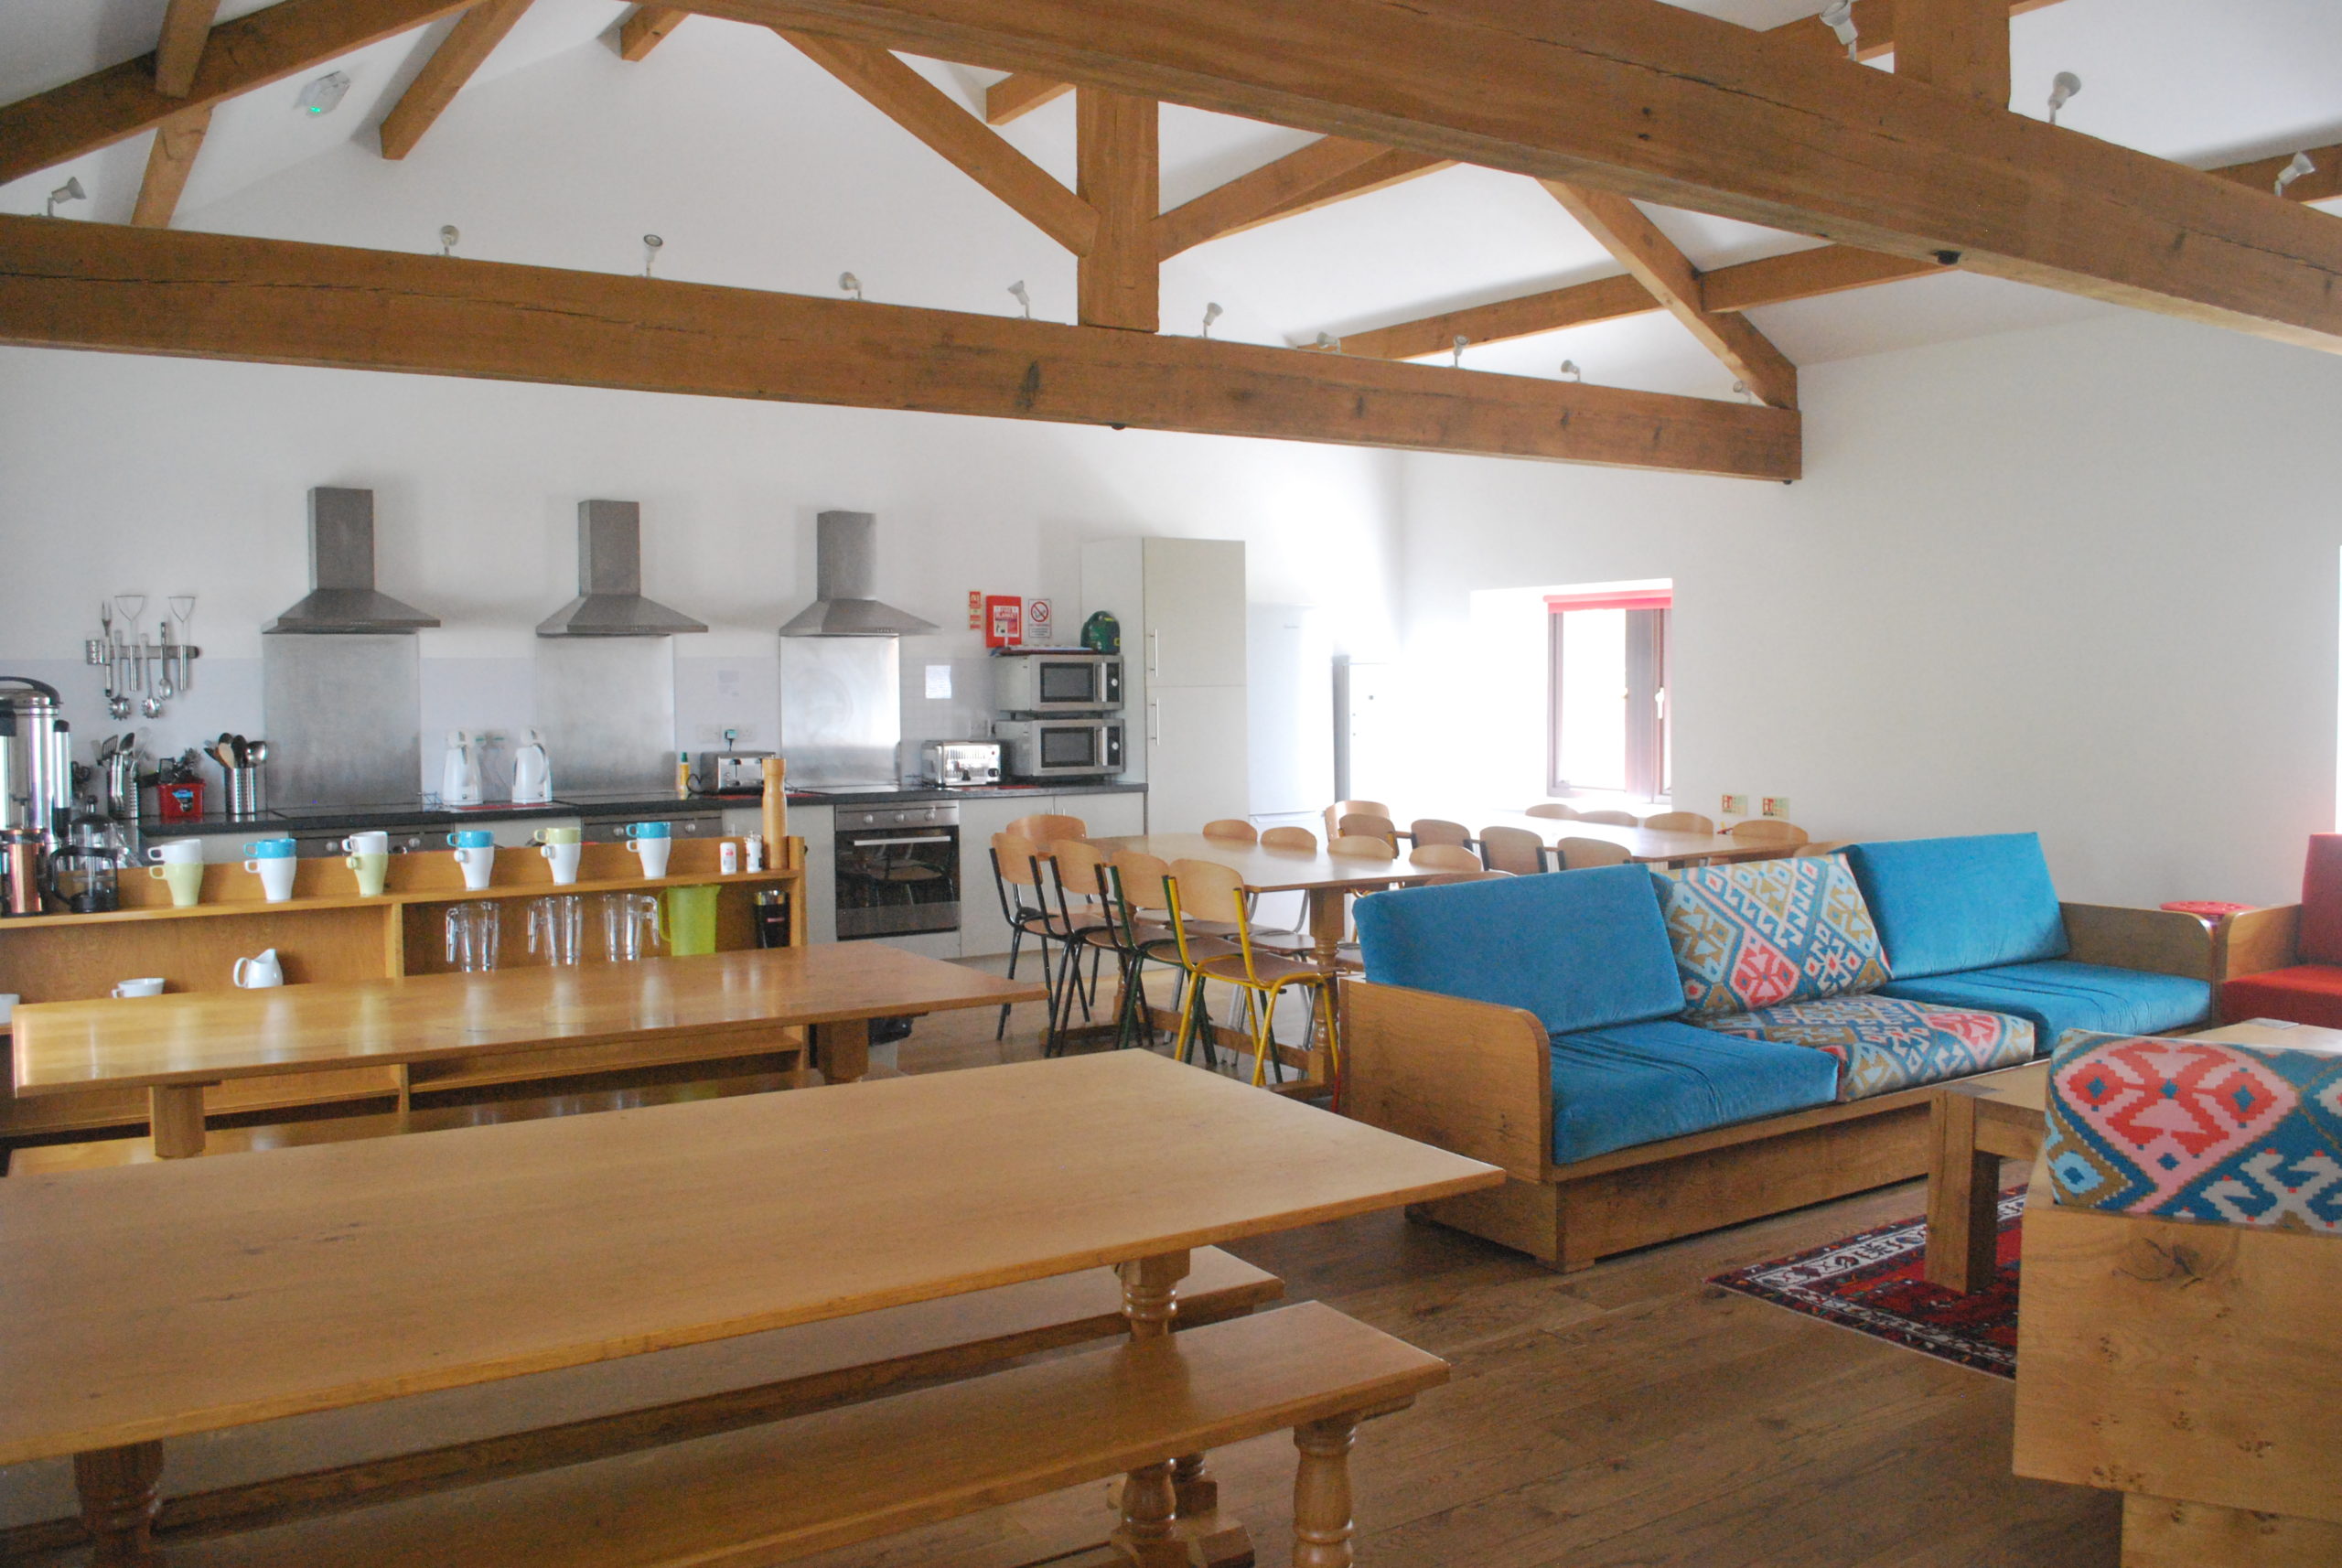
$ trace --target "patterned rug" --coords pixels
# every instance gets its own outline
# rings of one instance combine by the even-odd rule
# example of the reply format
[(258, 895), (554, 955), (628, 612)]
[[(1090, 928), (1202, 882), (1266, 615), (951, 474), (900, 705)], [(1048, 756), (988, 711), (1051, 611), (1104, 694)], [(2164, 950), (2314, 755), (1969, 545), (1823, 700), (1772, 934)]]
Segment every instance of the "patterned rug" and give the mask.
[(1805, 1252), (1716, 1276), (1710, 1283), (1961, 1365), (2013, 1380), (2015, 1369), (2017, 1293), (2024, 1188), (2004, 1191), (1999, 1200), (1998, 1276), (1988, 1289), (1966, 1295), (1927, 1283), (1922, 1276), (1928, 1229), (1924, 1219), (1885, 1225)]

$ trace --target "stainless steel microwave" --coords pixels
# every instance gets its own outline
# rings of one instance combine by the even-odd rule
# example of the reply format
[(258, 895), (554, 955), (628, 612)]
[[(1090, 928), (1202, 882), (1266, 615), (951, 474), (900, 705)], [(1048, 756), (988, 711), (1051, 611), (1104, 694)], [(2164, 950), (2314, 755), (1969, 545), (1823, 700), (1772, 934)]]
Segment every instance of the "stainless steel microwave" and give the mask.
[(1065, 652), (1023, 652), (994, 659), (994, 706), (1002, 714), (1019, 714), (1113, 713), (1123, 706), (1123, 666), (1121, 658), (1069, 650)]
[(994, 737), (1002, 744), (1005, 771), (1010, 778), (1032, 779), (1120, 774), (1124, 766), (1124, 725), (1116, 719), (1042, 718), (996, 721), (994, 725)]

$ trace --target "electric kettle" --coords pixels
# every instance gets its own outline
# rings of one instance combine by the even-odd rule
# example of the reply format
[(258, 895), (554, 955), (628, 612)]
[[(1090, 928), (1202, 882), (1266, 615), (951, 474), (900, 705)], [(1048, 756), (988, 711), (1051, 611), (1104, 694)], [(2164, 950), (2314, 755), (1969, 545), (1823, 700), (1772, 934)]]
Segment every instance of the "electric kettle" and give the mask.
[(549, 803), (553, 798), (549, 759), (539, 731), (533, 727), (523, 731), (523, 743), (515, 754), (510, 800), (516, 804)]
[(443, 768), (441, 801), (444, 806), (476, 806), (483, 803), (481, 771), (473, 739), (465, 730), (449, 731), (448, 745)]

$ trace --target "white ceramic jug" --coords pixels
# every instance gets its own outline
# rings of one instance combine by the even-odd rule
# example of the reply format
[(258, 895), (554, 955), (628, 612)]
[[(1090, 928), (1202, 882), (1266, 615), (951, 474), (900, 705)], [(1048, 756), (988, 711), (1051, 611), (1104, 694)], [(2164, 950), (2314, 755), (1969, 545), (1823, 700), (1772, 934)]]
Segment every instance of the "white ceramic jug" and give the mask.
[(283, 970), (276, 950), (272, 948), (254, 957), (240, 957), (235, 961), (232, 974), (234, 985), (244, 988), (266, 988), (282, 986), (285, 983)]

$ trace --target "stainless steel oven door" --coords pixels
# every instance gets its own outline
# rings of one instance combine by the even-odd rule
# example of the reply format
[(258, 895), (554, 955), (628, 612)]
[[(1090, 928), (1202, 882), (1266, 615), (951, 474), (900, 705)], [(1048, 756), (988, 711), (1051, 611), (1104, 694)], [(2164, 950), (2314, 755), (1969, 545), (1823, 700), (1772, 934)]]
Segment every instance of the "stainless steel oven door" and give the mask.
[(959, 808), (955, 802), (838, 811), (835, 819), (834, 858), (836, 929), (839, 940), (956, 930), (960, 928), (959, 850)]

